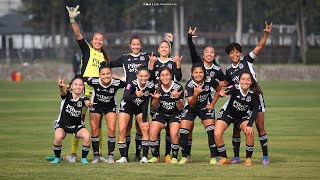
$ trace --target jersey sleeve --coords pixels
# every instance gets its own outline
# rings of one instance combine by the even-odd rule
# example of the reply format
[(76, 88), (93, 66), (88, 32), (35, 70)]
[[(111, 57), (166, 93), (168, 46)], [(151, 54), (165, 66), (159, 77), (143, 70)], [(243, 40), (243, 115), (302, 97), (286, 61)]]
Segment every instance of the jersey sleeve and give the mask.
[(135, 93), (135, 86), (131, 83), (129, 83), (124, 90), (124, 92), (123, 99), (128, 102), (129, 101), (133, 100), (138, 97), (137, 96)]
[(186, 98), (192, 96), (194, 92), (194, 89), (190, 87), (187, 85), (185, 89), (185, 96)]
[(182, 92), (179, 97), (178, 99), (181, 100), (179, 99), (184, 99), (183, 87), (181, 85), (180, 88), (179, 87), (178, 92)]
[(257, 117), (259, 109), (259, 101), (257, 96), (255, 95), (253, 95), (252, 98), (253, 98), (252, 101), (251, 110), (252, 108), (252, 113), (251, 115), (248, 123), (247, 126), (252, 127), (252, 126), (254, 122)]
[(233, 85), (230, 86), (229, 85), (225, 91), (227, 92), (226, 95), (232, 95), (235, 91), (235, 86)]
[(177, 81), (180, 81), (182, 78), (182, 72), (181, 68), (179, 69), (177, 69), (177, 65), (175, 63), (175, 66), (174, 75)]
[(256, 56), (253, 52), (250, 52), (250, 53), (245, 56), (244, 56), (243, 60), (244, 60), (250, 63), (254, 63), (253, 62)]
[(232, 81), (232, 79), (230, 75), (228, 74), (228, 70), (226, 70), (226, 72), (225, 79), (228, 84), (233, 84)]
[(67, 96), (68, 96), (72, 93), (68, 90), (67, 89), (67, 94), (65, 95), (61, 95), (61, 99), (63, 100), (67, 98)]
[(110, 68), (118, 67), (122, 67), (123, 65), (123, 63), (124, 55), (121, 56), (116, 59), (112, 61), (110, 61)]
[(215, 75), (216, 75), (217, 79), (220, 81), (222, 81), (226, 80), (226, 75), (223, 73), (221, 69), (218, 70), (220, 71), (217, 71)]
[(125, 88), (127, 86), (127, 82), (126, 81), (122, 81), (120, 80), (119, 88)]
[(85, 78), (87, 79), (83, 81), (86, 81), (88, 85), (93, 86), (93, 82), (92, 84), (93, 79), (96, 79), (94, 78), (88, 77), (90, 78)]
[(219, 82), (215, 79), (212, 79), (210, 83), (215, 90), (219, 85)]
[(196, 50), (196, 48), (192, 40), (192, 35), (188, 33), (188, 44), (191, 56), (192, 64), (199, 63), (203, 62), (202, 61), (201, 57), (198, 54)]

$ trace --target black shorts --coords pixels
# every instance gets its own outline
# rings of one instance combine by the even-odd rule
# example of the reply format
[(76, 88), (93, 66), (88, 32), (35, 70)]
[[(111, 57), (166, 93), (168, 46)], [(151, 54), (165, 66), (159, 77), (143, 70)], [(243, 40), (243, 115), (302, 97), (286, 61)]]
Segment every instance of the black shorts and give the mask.
[(204, 120), (209, 119), (215, 119), (215, 109), (214, 109), (210, 111), (206, 108), (200, 109), (196, 109), (187, 107), (183, 109), (181, 115), (181, 120), (187, 120), (194, 121), (197, 115), (202, 121)]
[(108, 114), (106, 113), (112, 112), (116, 113), (116, 106), (105, 107), (101, 108), (103, 107), (91, 106), (93, 107), (89, 107), (90, 112), (93, 113), (98, 113), (103, 115), (104, 114)]
[(77, 138), (76, 134), (83, 128), (85, 128), (85, 125), (83, 124), (70, 126), (60, 125), (58, 121), (56, 121), (58, 120), (54, 121), (54, 129), (56, 130), (58, 128), (62, 128), (65, 132), (66, 133), (71, 133)]
[(142, 106), (140, 107), (133, 103), (129, 103), (122, 100), (120, 103), (120, 105), (119, 112), (123, 112), (128, 114), (132, 116), (133, 115), (137, 115), (141, 113), (142, 113)]
[(181, 115), (180, 114), (176, 114), (168, 115), (162, 113), (154, 112), (154, 114), (152, 118), (152, 121), (157, 121), (165, 125), (166, 127), (169, 123), (170, 124), (174, 122), (178, 122), (179, 124), (181, 117)]
[(240, 129), (240, 125), (245, 121), (248, 121), (250, 117), (250, 112), (246, 112), (248, 113), (244, 116), (242, 117), (234, 117), (228, 114), (231, 114), (226, 111), (222, 109), (221, 109), (218, 116), (218, 120), (221, 120), (227, 123), (228, 125), (228, 127), (231, 123), (235, 123), (233, 124)]

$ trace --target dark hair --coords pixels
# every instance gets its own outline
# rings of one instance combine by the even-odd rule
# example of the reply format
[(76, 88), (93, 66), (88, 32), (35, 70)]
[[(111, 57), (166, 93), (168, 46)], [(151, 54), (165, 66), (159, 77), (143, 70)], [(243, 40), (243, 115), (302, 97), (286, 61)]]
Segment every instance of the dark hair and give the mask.
[(99, 74), (101, 70), (105, 68), (109, 68), (111, 71), (110, 64), (106, 64), (108, 63), (104, 61), (105, 62), (101, 62), (100, 65), (99, 70)]
[(172, 47), (171, 48), (171, 43), (170, 42), (166, 40), (162, 40), (159, 45), (160, 47), (161, 43), (166, 42), (164, 43), (168, 43), (170, 51), (171, 51)]
[[(159, 70), (159, 76), (160, 76), (162, 72), (166, 70), (170, 73), (172, 78), (173, 78), (173, 74), (171, 69), (168, 67), (161, 67)], [(158, 84), (157, 94), (158, 93), (160, 93), (160, 88), (162, 84), (162, 83), (159, 79)]]
[(240, 80), (242, 75), (245, 74), (249, 74), (251, 79), (252, 83), (250, 87), (251, 89), (258, 98), (260, 94), (262, 94), (261, 88), (260, 87), (254, 78), (251, 72), (246, 70), (245, 70), (243, 71), (239, 74), (239, 82)]
[[(203, 71), (205, 75), (206, 71), (203, 64), (201, 63), (196, 63), (192, 65), (191, 70), (191, 72), (192, 74), (196, 67), (197, 68), (201, 68)], [(204, 75), (203, 79), (203, 81), (205, 77)], [(193, 76), (192, 77), (193, 79)]]
[(228, 55), (232, 50), (236, 49), (237, 50), (241, 53), (242, 53), (242, 46), (240, 44), (236, 43), (233, 43), (229, 44), (225, 49), (225, 51)]
[(139, 73), (141, 71), (145, 70), (149, 72), (148, 67), (144, 64), (142, 64), (138, 66), (137, 69), (137, 73)]
[(129, 44), (131, 44), (133, 39), (138, 39), (142, 45), (142, 43), (141, 39), (139, 35), (140, 34), (133, 34), (130, 38)]
[[(104, 59), (108, 64), (110, 63), (110, 59), (107, 53), (102, 46), (101, 51), (102, 55), (103, 53)], [(93, 40), (93, 37), (97, 34), (102, 34), (100, 35), (105, 36), (103, 34), (99, 32), (95, 32), (92, 37)]]
[(84, 82), (82, 78), (82, 75), (75, 75), (71, 81), (69, 85), (71, 85), (76, 79), (80, 79), (83, 83)]

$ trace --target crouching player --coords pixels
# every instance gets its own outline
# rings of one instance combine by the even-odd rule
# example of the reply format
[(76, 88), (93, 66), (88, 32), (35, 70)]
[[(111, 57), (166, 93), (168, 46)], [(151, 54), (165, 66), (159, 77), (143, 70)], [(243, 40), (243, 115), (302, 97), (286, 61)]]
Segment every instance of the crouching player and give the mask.
[(64, 79), (59, 78), (58, 83), (60, 89), (62, 101), (61, 102), (60, 113), (57, 119), (54, 124), (55, 133), (54, 144), (53, 151), (54, 149), (55, 159), (50, 163), (55, 164), (60, 162), (61, 151), (62, 141), (66, 135), (66, 133), (72, 133), (77, 138), (83, 139), (82, 148), (82, 156), (81, 163), (85, 164), (89, 163), (86, 157), (87, 157), (90, 147), (90, 135), (88, 131), (83, 123), (81, 119), (82, 109), (84, 105), (88, 106), (92, 106), (93, 104), (89, 99), (82, 94), (84, 86), (84, 82), (80, 76), (77, 76), (72, 79), (70, 89), (71, 87), (71, 91), (67, 90), (68, 86), (64, 83)]
[(261, 91), (255, 80), (253, 78), (252, 74), (248, 71), (242, 71), (239, 76), (239, 84), (235, 84), (227, 88), (227, 90), (221, 90), (219, 95), (224, 96), (229, 95), (229, 98), (220, 111), (217, 122), (216, 121), (214, 136), (218, 151), (222, 157), (218, 163), (220, 165), (229, 164), (227, 157), (226, 148), (223, 139), (223, 134), (230, 124), (232, 123), (244, 132), (246, 137), (246, 156), (245, 165), (252, 165), (251, 159), (253, 151), (254, 145), (254, 131), (252, 126), (257, 116), (259, 109), (259, 96), (261, 93)]

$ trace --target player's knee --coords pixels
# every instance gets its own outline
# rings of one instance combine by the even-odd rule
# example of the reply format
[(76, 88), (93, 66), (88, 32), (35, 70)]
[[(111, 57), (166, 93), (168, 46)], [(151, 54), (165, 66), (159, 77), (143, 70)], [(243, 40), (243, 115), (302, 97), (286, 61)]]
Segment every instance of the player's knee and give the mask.
[(115, 127), (108, 127), (108, 133), (110, 134), (114, 134), (115, 132)]

